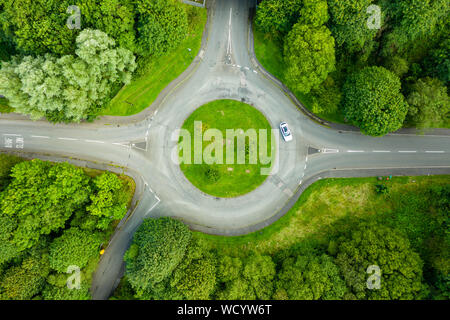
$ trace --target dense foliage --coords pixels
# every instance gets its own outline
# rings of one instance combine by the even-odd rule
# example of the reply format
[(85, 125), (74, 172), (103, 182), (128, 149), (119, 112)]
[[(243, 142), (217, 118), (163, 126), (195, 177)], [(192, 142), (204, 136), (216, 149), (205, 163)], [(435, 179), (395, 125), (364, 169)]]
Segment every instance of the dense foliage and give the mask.
[(344, 86), (344, 98), (343, 100), (345, 116), (359, 126), (362, 132), (374, 136), (380, 136), (395, 131), (401, 127), (406, 115), (408, 108), (404, 98), (400, 92), (401, 86), (399, 78), (394, 74), (388, 70), (382, 67), (366, 67), (348, 78)]
[[(450, 126), (447, 97), (450, 61), (448, 24), (450, 9), (448, 0), (409, 0), (405, 1), (389, 0), (290, 0), (262, 0), (258, 7), (254, 21), (257, 30), (282, 49), (283, 57), (277, 57), (280, 66), (277, 74), (308, 108), (328, 120), (346, 122), (360, 127), (363, 133), (371, 135), (383, 135), (405, 126), (415, 126), (421, 128)], [(384, 67), (395, 74), (397, 78), (380, 71), (385, 76), (365, 77), (363, 86), (367, 89), (383, 85), (368, 101), (363, 102), (367, 95), (348, 84), (368, 73), (369, 67)], [(384, 102), (377, 105), (370, 104), (378, 98), (388, 102), (393, 95), (395, 100), (385, 106)], [(393, 86), (394, 94), (383, 96), (389, 86)], [(408, 114), (405, 118), (405, 107)], [(373, 106), (366, 110), (367, 105)]]
[[(247, 300), (260, 299), (350, 300), (371, 299), (379, 300), (416, 299), (448, 299), (450, 292), (448, 284), (449, 265), (448, 216), (450, 205), (450, 184), (427, 185), (413, 192), (407, 190), (395, 193), (383, 183), (374, 182), (373, 186), (386, 186), (386, 192), (375, 194), (376, 197), (392, 198), (398, 205), (395, 210), (377, 214), (369, 205), (364, 215), (342, 217), (329, 225), (322, 225), (311, 235), (271, 254), (265, 254), (258, 251), (259, 244), (254, 242), (254, 248), (245, 252), (239, 251), (248, 244), (248, 239), (222, 246), (223, 239), (193, 233), (193, 237), (185, 236), (181, 247), (186, 248), (180, 260), (181, 250), (173, 256), (166, 252), (175, 252), (171, 245), (165, 246), (155, 255), (145, 254), (149, 266), (166, 259), (166, 272), (163, 280), (146, 282), (145, 277), (140, 277), (141, 283), (136, 283), (136, 278), (130, 278), (130, 271), (134, 271), (134, 264), (138, 262), (142, 264), (141, 247), (146, 251), (147, 244), (141, 240), (157, 235), (156, 231), (169, 224), (170, 218), (150, 219), (145, 221), (126, 256), (127, 273), (113, 299), (229, 299)], [(379, 287), (369, 287), (379, 278), (373, 277), (372, 265), (380, 269)], [(180, 227), (180, 222), (172, 220), (173, 229)], [(178, 264), (174, 267), (174, 260), (167, 258), (177, 256)], [(154, 228), (146, 228), (149, 223)], [(188, 230), (184, 226), (183, 235)], [(173, 233), (167, 229), (167, 235)]]
[[(177, 0), (147, 0), (143, 1), (121, 0), (80, 0), (70, 1), (20, 0), (14, 1), (0, 0), (0, 60), (2, 60), (0, 72), (0, 93), (8, 98), (10, 107), (16, 112), (30, 115), (34, 119), (45, 117), (52, 122), (75, 122), (94, 119), (119, 89), (130, 81), (132, 75), (136, 68), (135, 60), (139, 62), (139, 68), (145, 70), (147, 65), (151, 65), (153, 59), (176, 48), (187, 37), (188, 17), (192, 10)], [(78, 14), (80, 18), (80, 28), (68, 28), (69, 20)], [(72, 6), (79, 8), (79, 12), (68, 10)]]
[(177, 265), (181, 262), (186, 251), (191, 235), (186, 226), (180, 222), (169, 218), (162, 218), (158, 220), (152, 219), (145, 220), (136, 232), (134, 236), (132, 245), (125, 255), (125, 260), (127, 264), (127, 276), (135, 289), (141, 294), (150, 287), (159, 283), (169, 276)]
[[(2, 184), (0, 191), (0, 299), (29, 299), (39, 297), (46, 299), (88, 299), (89, 278), (94, 271), (99, 254), (100, 244), (108, 239), (113, 227), (113, 222), (119, 220), (126, 214), (131, 190), (129, 182), (109, 173), (103, 173), (91, 178), (81, 169), (67, 163), (54, 164), (36, 159), (29, 161), (16, 157), (0, 154), (0, 180)], [(78, 265), (82, 274), (82, 281), (80, 290), (71, 290), (66, 287), (68, 266)], [(108, 181), (112, 187), (102, 186), (102, 182)], [(94, 214), (101, 214), (101, 224)]]
[(115, 48), (115, 42), (101, 31), (87, 29), (80, 33), (76, 40), (76, 56), (68, 55), (58, 58), (49, 55), (36, 57), (28, 56), (21, 59), (15, 58), (3, 64), (0, 70), (0, 91), (9, 98), (9, 104), (17, 111), (30, 115), (32, 119), (38, 119), (44, 116), (51, 120), (60, 121), (79, 121), (96, 112), (109, 96), (113, 85), (121, 84), (130, 82), (132, 73), (136, 66), (134, 57), (130, 51), (122, 48)]

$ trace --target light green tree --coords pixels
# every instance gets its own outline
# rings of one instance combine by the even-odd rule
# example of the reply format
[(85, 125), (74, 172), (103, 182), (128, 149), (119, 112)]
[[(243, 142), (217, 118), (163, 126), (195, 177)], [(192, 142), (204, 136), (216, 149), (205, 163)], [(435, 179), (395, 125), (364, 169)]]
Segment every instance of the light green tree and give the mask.
[(296, 24), (288, 35), (285, 42), (284, 49), (286, 68), (284, 76), (288, 85), (292, 89), (305, 93), (309, 93), (311, 89), (318, 87), (327, 77), (330, 72), (334, 71), (335, 67), (335, 57), (334, 40), (329, 30), (324, 26), (316, 27), (312, 27), (308, 25)]

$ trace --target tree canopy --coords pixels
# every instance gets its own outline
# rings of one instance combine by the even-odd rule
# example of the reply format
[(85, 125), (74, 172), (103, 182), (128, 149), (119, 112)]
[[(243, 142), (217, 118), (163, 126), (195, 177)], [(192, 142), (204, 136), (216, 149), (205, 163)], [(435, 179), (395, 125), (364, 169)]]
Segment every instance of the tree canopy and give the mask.
[(413, 85), (412, 90), (407, 99), (409, 106), (409, 112), (408, 114), (416, 126), (423, 128), (429, 127), (431, 123), (438, 123), (448, 119), (450, 110), (450, 102), (446, 87), (438, 79), (428, 78), (420, 79)]
[[(335, 243), (337, 249), (336, 262), (347, 285), (357, 299), (406, 299), (411, 300), (423, 297), (426, 292), (423, 282), (422, 270), (423, 262), (417, 253), (411, 249), (409, 240), (399, 232), (376, 222), (361, 222), (351, 228), (346, 235), (342, 235)], [(367, 268), (373, 265), (379, 266), (381, 273), (380, 288), (371, 290), (367, 286), (368, 277)]]
[(53, 240), (50, 246), (50, 266), (52, 269), (62, 273), (67, 272), (67, 268), (73, 265), (79, 267), (80, 269), (86, 266), (90, 258), (98, 254), (98, 249), (101, 242), (98, 235), (73, 227), (72, 228), (65, 230), (61, 236)]
[(136, 66), (134, 57), (131, 51), (121, 48), (116, 48), (114, 40), (101, 31), (86, 29), (81, 32), (76, 40), (77, 45), (76, 56), (68, 55), (58, 58), (49, 55), (35, 57), (27, 56), (22, 59), (14, 58), (9, 62), (4, 63), (0, 71), (0, 89), (8, 98), (11, 107), (20, 113), (29, 114), (34, 120), (45, 116), (51, 121), (79, 121), (86, 118), (97, 110), (103, 105), (110, 94), (112, 85), (122, 83), (128, 83)]
[(140, 294), (150, 285), (163, 281), (177, 266), (182, 261), (191, 238), (191, 234), (188, 228), (182, 223), (176, 220), (169, 218), (161, 218), (157, 219), (146, 219), (137, 230), (133, 237), (133, 241), (125, 256), (126, 268), (126, 274), (134, 289)]
[(399, 129), (402, 125), (409, 107), (400, 91), (401, 87), (400, 79), (393, 73), (382, 67), (367, 67), (349, 77), (344, 86), (344, 97), (343, 101), (344, 113), (347, 119), (353, 122), (360, 127), (362, 132), (369, 135), (377, 136), (381, 136)]
[(334, 40), (330, 32), (325, 26), (315, 27), (308, 25), (299, 24), (295, 25), (287, 37), (284, 50), (286, 65), (285, 78), (289, 86), (294, 89), (304, 93), (310, 92), (310, 90), (319, 86), (335, 68), (335, 61)]

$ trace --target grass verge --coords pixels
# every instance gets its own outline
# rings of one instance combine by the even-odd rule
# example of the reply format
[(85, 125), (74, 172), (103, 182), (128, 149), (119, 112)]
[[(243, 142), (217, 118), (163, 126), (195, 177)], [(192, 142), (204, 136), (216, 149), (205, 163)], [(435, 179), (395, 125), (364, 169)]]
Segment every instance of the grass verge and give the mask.
[[(385, 215), (394, 216), (398, 212), (416, 211), (421, 210), (426, 213), (426, 198), (422, 198), (430, 186), (450, 184), (450, 175), (441, 176), (405, 177), (394, 177), (393, 180), (380, 182), (375, 178), (339, 178), (319, 180), (305, 190), (295, 205), (280, 219), (271, 225), (259, 231), (246, 235), (234, 237), (216, 236), (195, 232), (194, 236), (205, 240), (208, 245), (228, 254), (245, 257), (254, 251), (265, 254), (273, 254), (305, 239), (313, 237), (319, 242), (326, 240), (326, 227), (331, 226), (341, 218), (356, 217), (362, 217), (372, 215)], [(378, 184), (385, 184), (389, 189), (389, 193), (384, 195), (377, 194), (374, 187)], [(422, 204), (424, 208), (417, 208), (417, 204)]]
[(198, 15), (196, 20), (189, 23), (190, 29), (186, 38), (175, 50), (163, 56), (153, 59), (145, 74), (135, 79), (129, 84), (123, 87), (99, 115), (124, 116), (129, 116), (140, 112), (151, 105), (156, 99), (162, 90), (170, 84), (175, 79), (184, 72), (194, 59), (201, 46), (202, 35), (207, 21), (207, 14), (206, 9), (193, 7), (192, 10), (199, 10)]

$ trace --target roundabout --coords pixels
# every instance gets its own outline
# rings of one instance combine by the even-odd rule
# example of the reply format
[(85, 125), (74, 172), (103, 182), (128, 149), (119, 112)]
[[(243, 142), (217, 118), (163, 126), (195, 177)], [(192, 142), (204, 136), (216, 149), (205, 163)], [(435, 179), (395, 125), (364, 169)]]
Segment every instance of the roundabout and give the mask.
[[(174, 217), (189, 225), (192, 229), (211, 234), (231, 236), (255, 232), (271, 224), (295, 204), (296, 198), (311, 182), (326, 177), (363, 176), (380, 174), (377, 170), (387, 170), (381, 174), (406, 174), (416, 169), (415, 174), (425, 175), (440, 170), (448, 172), (450, 141), (447, 136), (391, 134), (381, 138), (368, 137), (353, 131), (338, 130), (320, 125), (299, 110), (291, 98), (261, 72), (255, 60), (249, 53), (252, 45), (248, 36), (251, 30), (249, 13), (255, 1), (213, 0), (208, 7), (209, 20), (203, 45), (193, 65), (146, 110), (134, 116), (121, 118), (107, 117), (95, 122), (76, 125), (53, 125), (43, 122), (32, 123), (26, 119), (0, 120), (1, 134), (4, 141), (21, 141), (21, 151), (55, 160), (61, 154), (82, 166), (90, 166), (102, 169), (113, 169), (131, 176), (136, 180), (136, 208), (118, 229), (110, 243), (93, 282), (93, 299), (107, 299), (120, 274), (125, 252), (136, 228), (145, 218), (166, 216)], [(190, 165), (175, 163), (172, 158), (174, 149), (179, 160), (180, 134), (174, 134), (182, 128), (193, 135), (195, 120), (202, 120), (201, 133), (210, 129), (226, 130), (221, 140), (211, 132), (209, 139), (199, 150), (201, 155), (213, 158), (227, 146), (226, 129), (273, 129), (286, 120), (292, 132), (293, 140), (286, 144), (279, 136), (269, 149), (277, 148), (271, 165), (226, 163), (224, 154), (224, 164), (204, 163)], [(270, 167), (269, 174), (262, 176), (258, 170)], [(214, 142), (222, 143), (214, 150), (208, 147)], [(229, 101), (222, 106), (216, 101)], [(194, 144), (193, 136), (189, 144)]]

